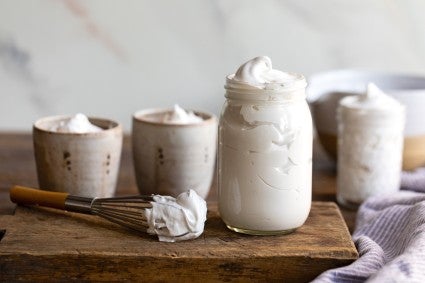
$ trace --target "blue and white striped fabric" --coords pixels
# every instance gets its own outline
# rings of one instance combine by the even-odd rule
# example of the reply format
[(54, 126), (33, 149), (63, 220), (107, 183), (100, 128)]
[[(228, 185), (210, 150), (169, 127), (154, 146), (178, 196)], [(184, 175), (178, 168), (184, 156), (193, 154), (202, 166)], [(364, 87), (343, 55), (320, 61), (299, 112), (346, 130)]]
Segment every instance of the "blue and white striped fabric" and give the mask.
[(373, 197), (364, 202), (359, 209), (356, 221), (356, 228), (352, 237), (359, 253), (359, 259), (348, 266), (326, 271), (314, 280), (315, 283), (326, 282), (425, 282), (425, 167), (410, 173), (404, 172), (402, 176), (402, 190), (394, 195), (388, 196)]

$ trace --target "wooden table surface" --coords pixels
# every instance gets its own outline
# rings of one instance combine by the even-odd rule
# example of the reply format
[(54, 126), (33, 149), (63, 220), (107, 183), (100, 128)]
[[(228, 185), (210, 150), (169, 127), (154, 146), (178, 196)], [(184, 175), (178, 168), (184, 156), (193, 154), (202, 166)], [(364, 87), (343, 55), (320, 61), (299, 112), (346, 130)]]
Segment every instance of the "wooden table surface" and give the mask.
[[(0, 214), (12, 214), (15, 206), (9, 199), (9, 190), (12, 185), (20, 185), (32, 187), (37, 187), (37, 178), (33, 153), (32, 138), (30, 133), (8, 133), (4, 132), (0, 134)], [(316, 141), (314, 145), (313, 170), (313, 200), (318, 201), (335, 201), (336, 181), (336, 171), (334, 163), (328, 158)], [(126, 195), (137, 194), (137, 188), (135, 180), (131, 155), (130, 140), (128, 136), (124, 139), (122, 158), (117, 190), (117, 195)], [(355, 212), (341, 208), (342, 214), (351, 232), (354, 228)], [(214, 183), (207, 201), (211, 203), (216, 202), (217, 196), (216, 183)]]
[[(314, 147), (313, 202), (309, 217), (304, 225), (291, 235), (265, 237), (240, 235), (227, 229), (217, 213), (217, 193), (215, 181), (208, 199), (208, 218), (203, 235), (195, 240), (172, 244), (159, 242), (154, 237), (131, 233), (98, 217), (33, 207), (16, 207), (9, 199), (9, 188), (14, 185), (37, 187), (37, 180), (31, 133), (0, 133), (0, 281), (21, 280), (31, 282), (67, 281), (162, 281), (185, 282), (202, 280), (206, 282), (244, 282), (248, 281), (263, 282), (286, 280), (290, 282), (308, 282), (326, 270), (349, 264), (359, 257), (335, 202), (335, 167), (316, 143)], [(117, 189), (117, 195), (132, 195), (137, 193), (131, 154), (130, 139), (126, 135), (124, 142), (120, 172)], [(347, 226), (353, 230), (355, 212), (342, 210)]]

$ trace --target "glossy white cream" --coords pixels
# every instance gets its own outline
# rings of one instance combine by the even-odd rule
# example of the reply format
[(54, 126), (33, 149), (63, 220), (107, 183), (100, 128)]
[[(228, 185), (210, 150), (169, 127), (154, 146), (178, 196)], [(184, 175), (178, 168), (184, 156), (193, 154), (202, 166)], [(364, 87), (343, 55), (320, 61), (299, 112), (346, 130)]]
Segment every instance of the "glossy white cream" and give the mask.
[(354, 206), (358, 205), (370, 196), (392, 193), (399, 190), (402, 159), (403, 141), (403, 132), (405, 121), (405, 108), (397, 101), (384, 93), (373, 84), (369, 84), (366, 92), (360, 95), (346, 97), (341, 100), (337, 113), (338, 127), (338, 162), (337, 197), (339, 202), (348, 206)]
[(79, 113), (75, 115), (68, 119), (59, 121), (58, 124), (52, 126), (49, 130), (51, 131), (63, 133), (91, 133), (98, 132), (102, 131), (102, 128), (92, 124), (89, 120), (87, 116), (81, 113)]
[(205, 200), (198, 195), (192, 190), (190, 190), (181, 194), (176, 198), (169, 196), (165, 196), (157, 195), (153, 196), (152, 208), (148, 209), (144, 211), (149, 226), (148, 233), (158, 236), (158, 240), (166, 242), (171, 242), (187, 240), (196, 238), (200, 236), (204, 229), (204, 224), (206, 220), (207, 208)]
[(175, 104), (173, 108), (173, 111), (165, 113), (161, 120), (163, 120), (161, 122), (168, 124), (191, 124), (200, 123), (204, 120), (203, 119), (195, 114), (191, 111), (187, 111), (180, 107), (179, 105)]
[(262, 56), (249, 61), (241, 66), (235, 74), (227, 77), (226, 94), (227, 99), (222, 112), (219, 129), (219, 208), (221, 217), (229, 228), (239, 232), (254, 234), (271, 234), (288, 232), (301, 226), (307, 218), (311, 206), (312, 127), (311, 116), (305, 98), (305, 80), (301, 75), (286, 73), (272, 69), (271, 61), (268, 57)]

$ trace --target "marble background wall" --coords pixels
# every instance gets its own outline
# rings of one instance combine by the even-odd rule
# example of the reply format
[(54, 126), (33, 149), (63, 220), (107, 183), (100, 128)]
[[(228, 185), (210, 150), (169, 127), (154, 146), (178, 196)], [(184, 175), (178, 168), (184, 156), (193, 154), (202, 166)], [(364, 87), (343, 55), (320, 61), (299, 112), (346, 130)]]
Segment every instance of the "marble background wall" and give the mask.
[(223, 91), (224, 77), (235, 70), (239, 64), (257, 55), (267, 55), (271, 57), (276, 68), (303, 73), (308, 76), (321, 71), (340, 68), (360, 68), (425, 74), (425, 0), (325, 0), (315, 1), (293, 0), (251, 0), (188, 0), (182, 1), (148, 0), (0, 0), (0, 130), (30, 130), (34, 120), (43, 116), (81, 112), (91, 115), (108, 117), (122, 122), (128, 132), (131, 122), (131, 114), (140, 108), (172, 106), (176, 102), (187, 108), (203, 109), (218, 114), (224, 100)]

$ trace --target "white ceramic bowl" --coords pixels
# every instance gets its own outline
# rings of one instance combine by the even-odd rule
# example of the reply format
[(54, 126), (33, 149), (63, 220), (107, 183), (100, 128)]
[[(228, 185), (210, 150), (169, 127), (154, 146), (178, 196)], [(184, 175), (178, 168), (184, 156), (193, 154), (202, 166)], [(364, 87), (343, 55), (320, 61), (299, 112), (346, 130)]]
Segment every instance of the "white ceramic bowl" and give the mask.
[(351, 70), (336, 70), (315, 75), (310, 77), (307, 92), (307, 98), (310, 104), (314, 121), (319, 138), (326, 151), (336, 160), (337, 126), (336, 117), (336, 110), (340, 99), (349, 95), (356, 95), (365, 91), (367, 83), (373, 82), (386, 93), (392, 96), (406, 106), (406, 119), (403, 161), (403, 169), (413, 169), (425, 164), (425, 76), (411, 75), (391, 73), (367, 71)]

